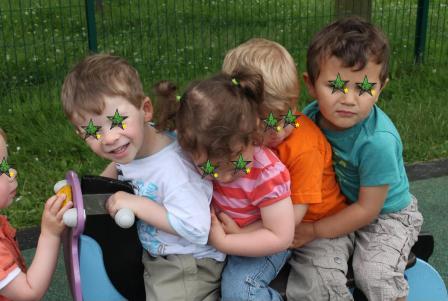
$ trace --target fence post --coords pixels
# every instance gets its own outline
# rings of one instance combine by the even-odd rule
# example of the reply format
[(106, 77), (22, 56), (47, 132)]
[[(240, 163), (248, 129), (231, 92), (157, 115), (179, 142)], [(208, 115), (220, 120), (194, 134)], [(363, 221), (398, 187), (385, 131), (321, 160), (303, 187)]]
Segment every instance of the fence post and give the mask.
[(419, 0), (418, 3), (417, 13), (416, 26), (415, 43), (414, 56), (414, 60), (416, 64), (423, 63), (426, 37), (428, 19), (429, 5), (429, 0)]
[(88, 42), (88, 46), (90, 51), (93, 52), (97, 52), (97, 34), (96, 30), (95, 11), (95, 5), (94, 0), (86, 0), (86, 6), (85, 4), (86, 14), (87, 26)]

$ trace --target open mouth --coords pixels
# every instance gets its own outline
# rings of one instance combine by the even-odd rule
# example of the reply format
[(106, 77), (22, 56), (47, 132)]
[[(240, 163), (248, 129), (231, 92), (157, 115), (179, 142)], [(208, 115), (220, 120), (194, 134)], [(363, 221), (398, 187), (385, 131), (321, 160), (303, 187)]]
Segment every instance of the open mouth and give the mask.
[(124, 153), (128, 147), (129, 146), (129, 142), (128, 144), (126, 144), (116, 149), (111, 152), (112, 153), (116, 155), (119, 155)]

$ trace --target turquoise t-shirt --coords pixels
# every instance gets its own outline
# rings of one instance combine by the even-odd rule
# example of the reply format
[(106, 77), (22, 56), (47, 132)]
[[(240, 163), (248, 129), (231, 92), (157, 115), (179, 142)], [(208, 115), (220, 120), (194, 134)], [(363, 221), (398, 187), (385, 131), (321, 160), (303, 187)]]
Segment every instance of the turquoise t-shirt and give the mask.
[[(375, 105), (366, 119), (349, 129), (341, 131), (322, 130), (332, 146), (333, 152), (333, 162), (338, 180), (342, 191), (351, 202), (357, 201), (360, 187), (389, 185), (388, 194), (381, 212), (386, 213), (396, 212), (408, 206), (411, 200), (408, 180), (404, 166), (402, 154), (403, 148), (400, 136), (393, 123), (383, 111)], [(315, 100), (302, 111), (315, 122), (319, 112), (318, 104)]]

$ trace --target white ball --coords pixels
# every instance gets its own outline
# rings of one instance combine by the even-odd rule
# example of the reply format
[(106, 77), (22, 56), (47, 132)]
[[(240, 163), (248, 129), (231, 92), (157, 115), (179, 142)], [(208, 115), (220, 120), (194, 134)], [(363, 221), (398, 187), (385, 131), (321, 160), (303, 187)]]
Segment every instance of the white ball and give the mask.
[(114, 218), (117, 225), (121, 227), (122, 228), (129, 228), (133, 225), (135, 220), (135, 216), (133, 212), (128, 208), (119, 209)]
[(77, 223), (77, 209), (75, 208), (70, 208), (64, 213), (63, 217), (63, 221), (66, 226), (71, 227), (75, 227)]

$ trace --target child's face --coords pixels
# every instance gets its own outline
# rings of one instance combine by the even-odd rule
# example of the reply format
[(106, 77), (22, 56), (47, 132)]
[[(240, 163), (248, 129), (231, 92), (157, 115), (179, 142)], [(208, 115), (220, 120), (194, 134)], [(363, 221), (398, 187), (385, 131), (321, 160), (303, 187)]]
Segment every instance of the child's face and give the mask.
[[(18, 185), (16, 178), (17, 173), (12, 167), (9, 171), (9, 176), (3, 172), (0, 176), (0, 208), (4, 208), (8, 207), (11, 203), (16, 194), (16, 190)], [(7, 150), (6, 143), (2, 136), (0, 136), (0, 160), (7, 159)]]
[(117, 163), (125, 164), (130, 162), (136, 158), (147, 155), (149, 145), (146, 140), (148, 138), (145, 134), (146, 123), (152, 118), (152, 106), (149, 98), (146, 98), (140, 108), (137, 108), (124, 98), (120, 96), (109, 97), (105, 95), (104, 100), (106, 105), (102, 113), (98, 115), (91, 113), (84, 114), (83, 118), (77, 118), (74, 123), (80, 136), (83, 138), (94, 153), (101, 157)]
[[(253, 166), (254, 146), (250, 144), (249, 146), (239, 148), (239, 152), (232, 156), (232, 158), (228, 160), (224, 160), (221, 158), (207, 158), (206, 155), (198, 155), (193, 157), (193, 161), (199, 173), (205, 178), (222, 183), (229, 183), (234, 181), (250, 172), (251, 167)], [(213, 166), (208, 173), (206, 171), (207, 161)]]
[[(278, 120), (278, 124), (277, 128), (270, 128), (266, 126), (266, 122), (263, 121), (268, 118), (270, 111), (262, 116), (263, 120), (260, 124), (261, 128), (263, 132), (263, 144), (270, 148), (274, 148), (284, 141), (284, 140), (290, 136), (293, 131), (295, 127), (295, 123), (293, 124), (289, 124), (285, 126), (285, 120), (281, 118), (287, 114), (287, 112), (285, 112), (274, 114), (275, 118)], [(297, 109), (293, 108), (291, 112), (293, 114), (297, 114)]]
[[(345, 130), (354, 126), (366, 118), (377, 101), (382, 88), (380, 80), (380, 74), (382, 66), (371, 61), (361, 70), (356, 71), (351, 68), (343, 67), (341, 61), (337, 58), (333, 56), (322, 61), (320, 74), (314, 85), (310, 81), (306, 73), (304, 78), (311, 96), (317, 100), (321, 116), (319, 123), (322, 128), (337, 131)], [(334, 89), (331, 82), (333, 82), (333, 86), (337, 82), (341, 83), (341, 81), (347, 81), (341, 90)], [(370, 87), (372, 89), (363, 90), (359, 87), (364, 81), (364, 87)], [(371, 87), (372, 82), (376, 84)], [(341, 91), (346, 88), (345, 92)]]

